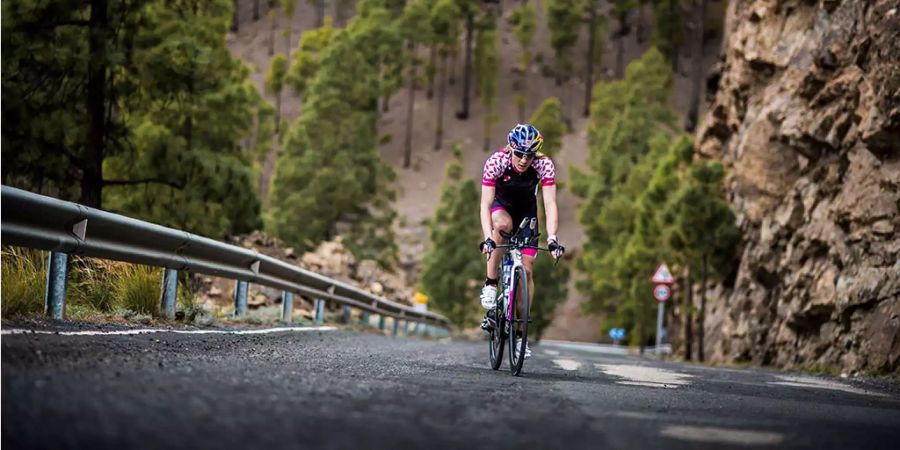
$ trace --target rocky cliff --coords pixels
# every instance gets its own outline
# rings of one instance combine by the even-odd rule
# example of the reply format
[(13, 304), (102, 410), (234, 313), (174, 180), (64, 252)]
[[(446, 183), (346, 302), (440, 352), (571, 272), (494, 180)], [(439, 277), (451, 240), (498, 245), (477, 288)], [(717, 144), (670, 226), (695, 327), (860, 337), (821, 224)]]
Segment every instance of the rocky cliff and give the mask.
[(900, 214), (900, 4), (895, 0), (792, 0), (732, 0), (729, 6), (726, 37), (720, 70), (708, 79), (714, 97), (698, 132), (698, 145), (704, 156), (721, 159), (730, 168), (727, 193), (744, 234), (745, 244), (736, 278), (715, 289), (707, 326), (707, 352), (714, 360), (747, 361), (791, 367), (803, 366), (835, 368), (847, 374), (867, 370), (900, 372)]

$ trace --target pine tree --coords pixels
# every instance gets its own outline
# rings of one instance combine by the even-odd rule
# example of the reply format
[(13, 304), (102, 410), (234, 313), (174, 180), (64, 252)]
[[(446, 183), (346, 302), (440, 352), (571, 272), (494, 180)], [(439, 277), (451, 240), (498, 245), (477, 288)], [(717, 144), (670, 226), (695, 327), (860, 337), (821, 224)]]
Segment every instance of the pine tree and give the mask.
[(435, 41), (437, 45), (439, 58), (439, 78), (438, 99), (435, 144), (435, 150), (440, 150), (442, 146), (443, 130), (444, 103), (446, 94), (448, 58), (457, 44), (460, 12), (455, 0), (438, 0), (432, 9), (429, 19)]
[(279, 133), (279, 126), (281, 119), (281, 115), (282, 95), (285, 78), (287, 70), (287, 61), (285, 55), (278, 53), (272, 60), (270, 68), (266, 76), (265, 85), (268, 92), (276, 96), (275, 119), (275, 134)]
[(628, 22), (628, 16), (630, 11), (635, 8), (637, 0), (613, 0), (613, 13), (616, 18), (618, 24), (618, 28), (615, 33), (616, 45), (616, 61), (615, 66), (616, 75), (619, 79), (624, 76), (624, 42), (625, 38), (630, 32), (630, 26)]
[(554, 50), (556, 64), (555, 71), (556, 86), (561, 86), (564, 74), (569, 70), (571, 63), (568, 53), (577, 41), (579, 30), (578, 24), (581, 19), (581, 4), (579, 0), (546, 0), (546, 5), (548, 25), (550, 29), (551, 46)]
[(598, 83), (595, 88), (588, 133), (591, 146), (588, 164), (590, 172), (586, 174), (574, 169), (571, 180), (573, 192), (584, 199), (578, 211), (587, 239), (577, 265), (588, 277), (577, 285), (589, 298), (588, 308), (611, 313), (612, 321), (628, 330), (634, 343), (644, 343), (647, 325), (653, 322), (646, 310), (648, 299), (647, 271), (652, 271), (655, 258), (648, 250), (647, 237), (635, 232), (638, 200), (652, 178), (656, 165), (667, 149), (665, 143), (670, 140), (675, 118), (668, 104), (671, 75), (661, 54), (652, 48), (640, 58), (630, 64), (623, 80)]
[(591, 95), (594, 83), (594, 69), (595, 63), (599, 63), (602, 57), (604, 44), (603, 36), (606, 34), (606, 21), (604, 16), (601, 16), (598, 10), (600, 7), (597, 0), (586, 0), (585, 7), (588, 13), (587, 27), (588, 29), (588, 43), (586, 55), (586, 78), (584, 98), (584, 105), (583, 116), (588, 117), (590, 110)]
[(286, 20), (286, 25), (283, 34), (285, 38), (285, 45), (286, 67), (290, 67), (291, 63), (291, 56), (293, 44), (292, 41), (292, 26), (293, 18), (296, 8), (296, 0), (282, 0), (282, 6)]
[(286, 76), (286, 82), (298, 96), (305, 97), (307, 89), (318, 69), (322, 52), (328, 47), (334, 36), (335, 32), (330, 18), (326, 18), (321, 27), (308, 30), (302, 33), (295, 59)]
[(691, 82), (691, 94), (688, 112), (685, 118), (685, 123), (684, 127), (686, 131), (693, 132), (697, 125), (702, 87), (704, 51), (704, 36), (708, 5), (708, 0), (696, 0), (695, 10), (693, 45), (691, 56), (692, 69)]
[(268, 6), (269, 8), (268, 15), (270, 22), (269, 51), (268, 52), (269, 56), (273, 56), (275, 52), (275, 36), (278, 23), (278, 14), (275, 9), (279, 0), (268, 0)]
[(655, 46), (671, 61), (671, 67), (673, 72), (677, 72), (678, 68), (678, 53), (683, 39), (681, 31), (681, 5), (685, 0), (654, 0), (655, 29), (652, 41)]
[(728, 205), (721, 197), (721, 183), (724, 178), (724, 170), (720, 162), (696, 164), (691, 170), (690, 175), (671, 201), (669, 215), (674, 218), (673, 231), (670, 236), (671, 246), (682, 254), (687, 263), (700, 275), (700, 289), (701, 297), (697, 331), (699, 360), (704, 361), (704, 324), (707, 281), (711, 277), (716, 278), (726, 275), (734, 266), (737, 248), (741, 239), (740, 231), (737, 227), (735, 217)]
[(562, 117), (562, 109), (561, 104), (556, 97), (549, 97), (541, 103), (541, 104), (528, 121), (540, 131), (544, 138), (544, 143), (542, 147), (542, 152), (550, 156), (555, 156), (562, 145), (561, 141), (563, 136), (567, 131), (566, 125)]
[(248, 157), (238, 143), (251, 136), (254, 117), (261, 104), (257, 90), (249, 83), (249, 69), (230, 55), (224, 40), (233, 19), (233, 1), (184, 1), (173, 5), (153, 0), (130, 2), (97, 0), (78, 8), (61, 1), (35, 2), (5, 2), (3, 8), (4, 57), (3, 62), (3, 144), (18, 151), (3, 153), (3, 176), (6, 183), (212, 236), (248, 230), (258, 225), (258, 206)]
[[(304, 109), (286, 135), (273, 186), (272, 209), (267, 228), (302, 251), (341, 232), (345, 243), (358, 257), (373, 259), (388, 267), (396, 261), (396, 249), (391, 228), (395, 215), (389, 206), (394, 193), (389, 189), (394, 173), (381, 162), (377, 149), (378, 97), (384, 93), (380, 73), (388, 52), (399, 52), (402, 42), (390, 10), (378, 5), (360, 3), (360, 12), (344, 29), (335, 30), (330, 42), (319, 56), (316, 70), (305, 91)], [(303, 220), (302, 226), (298, 226), (297, 219)]]
[(463, 120), (467, 119), (469, 115), (471, 81), (472, 63), (472, 55), (476, 18), (479, 9), (478, 0), (461, 0), (457, 2), (460, 8), (461, 13), (465, 20), (464, 61), (463, 86), (461, 109), (456, 114), (457, 118)]
[(521, 51), (518, 60), (520, 74), (519, 87), (520, 94), (517, 95), (516, 100), (519, 110), (519, 120), (524, 120), (525, 116), (525, 112), (528, 106), (527, 97), (523, 93), (528, 91), (527, 88), (528, 72), (532, 59), (532, 52), (531, 48), (536, 27), (536, 13), (533, 7), (528, 3), (524, 3), (510, 15), (510, 22), (513, 27), (513, 33), (519, 45)]
[(480, 228), (477, 210), (479, 192), (474, 181), (463, 176), (463, 169), (461, 151), (458, 144), (453, 149), (454, 157), (448, 164), (438, 206), (433, 217), (429, 221), (429, 246), (423, 260), (423, 268), (421, 280), (421, 290), (429, 296), (434, 309), (443, 314), (454, 324), (460, 327), (470, 326), (477, 323), (481, 309), (477, 299), (477, 287), (484, 275), (485, 261), (478, 251), (476, 245), (480, 238)]
[(484, 21), (484, 28), (479, 29), (475, 52), (475, 70), (477, 74), (481, 101), (484, 107), (484, 140), (483, 151), (490, 151), (491, 126), (496, 120), (496, 115), (493, 110), (494, 102), (496, 98), (497, 78), (497, 68), (499, 64), (499, 56), (497, 46), (497, 35), (493, 19)]
[(409, 168), (411, 163), (412, 143), (412, 132), (414, 124), (415, 89), (419, 62), (416, 52), (417, 46), (420, 42), (427, 42), (431, 40), (430, 13), (430, 0), (412, 0), (406, 4), (403, 15), (400, 19), (400, 31), (407, 44), (407, 51), (406, 58), (408, 65), (408, 87), (406, 128), (404, 146), (403, 168)]

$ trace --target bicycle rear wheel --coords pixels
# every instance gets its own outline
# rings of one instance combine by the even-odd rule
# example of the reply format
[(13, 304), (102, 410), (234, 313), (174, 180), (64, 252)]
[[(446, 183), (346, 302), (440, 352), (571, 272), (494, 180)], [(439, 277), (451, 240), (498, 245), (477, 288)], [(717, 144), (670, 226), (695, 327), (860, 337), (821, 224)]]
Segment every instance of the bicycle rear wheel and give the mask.
[[(515, 376), (519, 376), (522, 369), (525, 357), (527, 342), (527, 335), (529, 316), (528, 281), (524, 267), (520, 266), (516, 268), (513, 279), (511, 301), (514, 302), (511, 308), (512, 314), (512, 321), (509, 325), (509, 360), (511, 373)], [(523, 313), (522, 311), (521, 316), (517, 310), (518, 302), (521, 302)], [(520, 333), (515, 330), (521, 330)]]

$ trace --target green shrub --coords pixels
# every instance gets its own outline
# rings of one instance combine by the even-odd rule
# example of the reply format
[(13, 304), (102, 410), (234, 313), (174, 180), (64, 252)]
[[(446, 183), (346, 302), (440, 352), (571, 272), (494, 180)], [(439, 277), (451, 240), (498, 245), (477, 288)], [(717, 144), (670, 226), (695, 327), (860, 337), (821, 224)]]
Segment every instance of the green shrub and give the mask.
[(2, 280), (0, 282), (2, 314), (6, 318), (12, 315), (41, 314), (44, 310), (44, 298), (46, 281), (47, 259), (47, 253), (41, 251), (11, 247), (5, 247), (2, 251)]

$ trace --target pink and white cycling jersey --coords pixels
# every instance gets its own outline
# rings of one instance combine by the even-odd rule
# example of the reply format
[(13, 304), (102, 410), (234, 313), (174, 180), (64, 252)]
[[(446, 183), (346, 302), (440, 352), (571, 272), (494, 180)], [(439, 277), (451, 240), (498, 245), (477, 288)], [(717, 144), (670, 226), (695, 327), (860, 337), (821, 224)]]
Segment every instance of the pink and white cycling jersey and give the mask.
[[(511, 154), (502, 149), (492, 154), (486, 161), (484, 167), (482, 184), (485, 186), (496, 186), (497, 184), (511, 181), (511, 177), (509, 171), (515, 172), (511, 159)], [(532, 168), (537, 179), (540, 181), (541, 186), (550, 186), (555, 185), (555, 167), (551, 159), (545, 156), (533, 160), (529, 170), (519, 175), (528, 175)]]

